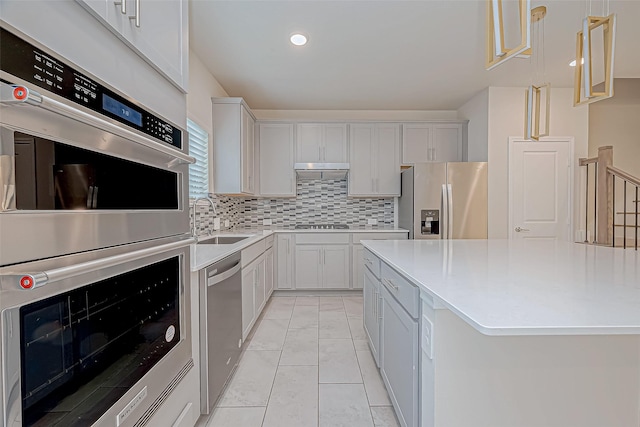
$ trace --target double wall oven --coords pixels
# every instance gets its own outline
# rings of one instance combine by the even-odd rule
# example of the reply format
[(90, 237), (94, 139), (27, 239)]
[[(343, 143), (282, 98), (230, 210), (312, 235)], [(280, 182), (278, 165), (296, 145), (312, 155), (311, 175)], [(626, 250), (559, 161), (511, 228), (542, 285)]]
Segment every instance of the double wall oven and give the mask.
[(188, 168), (193, 159), (187, 155), (185, 131), (15, 30), (3, 25), (0, 36), (0, 354), (0, 418), (4, 426), (144, 426), (193, 366), (190, 332), (189, 251)]

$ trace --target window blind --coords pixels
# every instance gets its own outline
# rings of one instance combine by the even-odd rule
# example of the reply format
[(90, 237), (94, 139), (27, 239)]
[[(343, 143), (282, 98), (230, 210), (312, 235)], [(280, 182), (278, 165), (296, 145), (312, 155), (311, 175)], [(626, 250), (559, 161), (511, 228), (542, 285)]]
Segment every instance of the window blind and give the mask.
[(189, 197), (193, 198), (200, 197), (206, 197), (209, 192), (209, 157), (208, 153), (209, 149), (208, 144), (209, 135), (204, 129), (192, 121), (187, 118), (187, 128), (189, 135), (189, 154), (197, 160), (194, 164), (189, 165)]

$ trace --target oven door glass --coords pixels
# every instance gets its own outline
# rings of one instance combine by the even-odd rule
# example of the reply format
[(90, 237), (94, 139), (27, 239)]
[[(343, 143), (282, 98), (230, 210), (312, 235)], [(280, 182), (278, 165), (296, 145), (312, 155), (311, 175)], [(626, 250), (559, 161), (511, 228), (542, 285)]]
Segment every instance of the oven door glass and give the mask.
[(91, 425), (180, 341), (179, 291), (180, 287), (180, 258), (175, 257), (24, 306), (20, 308), (20, 324), (23, 426), (52, 426)]

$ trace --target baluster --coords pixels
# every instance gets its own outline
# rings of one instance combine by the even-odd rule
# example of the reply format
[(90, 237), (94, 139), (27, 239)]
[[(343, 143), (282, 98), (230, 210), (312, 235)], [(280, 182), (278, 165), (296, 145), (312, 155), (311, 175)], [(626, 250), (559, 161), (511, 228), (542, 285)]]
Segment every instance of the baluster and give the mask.
[(588, 193), (589, 185), (589, 165), (588, 163), (584, 166), (586, 166), (586, 187), (585, 208), (585, 236), (584, 243), (588, 243), (588, 197), (589, 191)]
[(639, 208), (640, 201), (638, 198), (638, 187), (636, 184), (635, 193), (635, 249), (637, 252), (638, 248), (638, 220), (639, 212), (638, 208)]
[(623, 186), (623, 248), (626, 249), (626, 228), (627, 220), (626, 222), (627, 214), (627, 205), (626, 201), (627, 197), (627, 182), (625, 178)]
[(598, 183), (598, 164), (597, 162), (593, 165), (595, 165), (594, 184), (594, 232), (593, 243), (596, 244), (597, 242), (597, 205)]
[(612, 247), (615, 247), (615, 233), (616, 235), (615, 226), (615, 184), (616, 176), (612, 174)]

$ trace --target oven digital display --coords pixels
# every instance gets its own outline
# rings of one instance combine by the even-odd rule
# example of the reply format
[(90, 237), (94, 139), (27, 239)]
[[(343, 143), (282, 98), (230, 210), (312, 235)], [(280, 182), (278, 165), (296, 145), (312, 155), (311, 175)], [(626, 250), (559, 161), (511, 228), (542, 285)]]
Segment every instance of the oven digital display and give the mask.
[(130, 107), (120, 102), (105, 94), (103, 94), (102, 101), (102, 106), (104, 110), (112, 113), (125, 120), (138, 126), (142, 126), (142, 114)]

